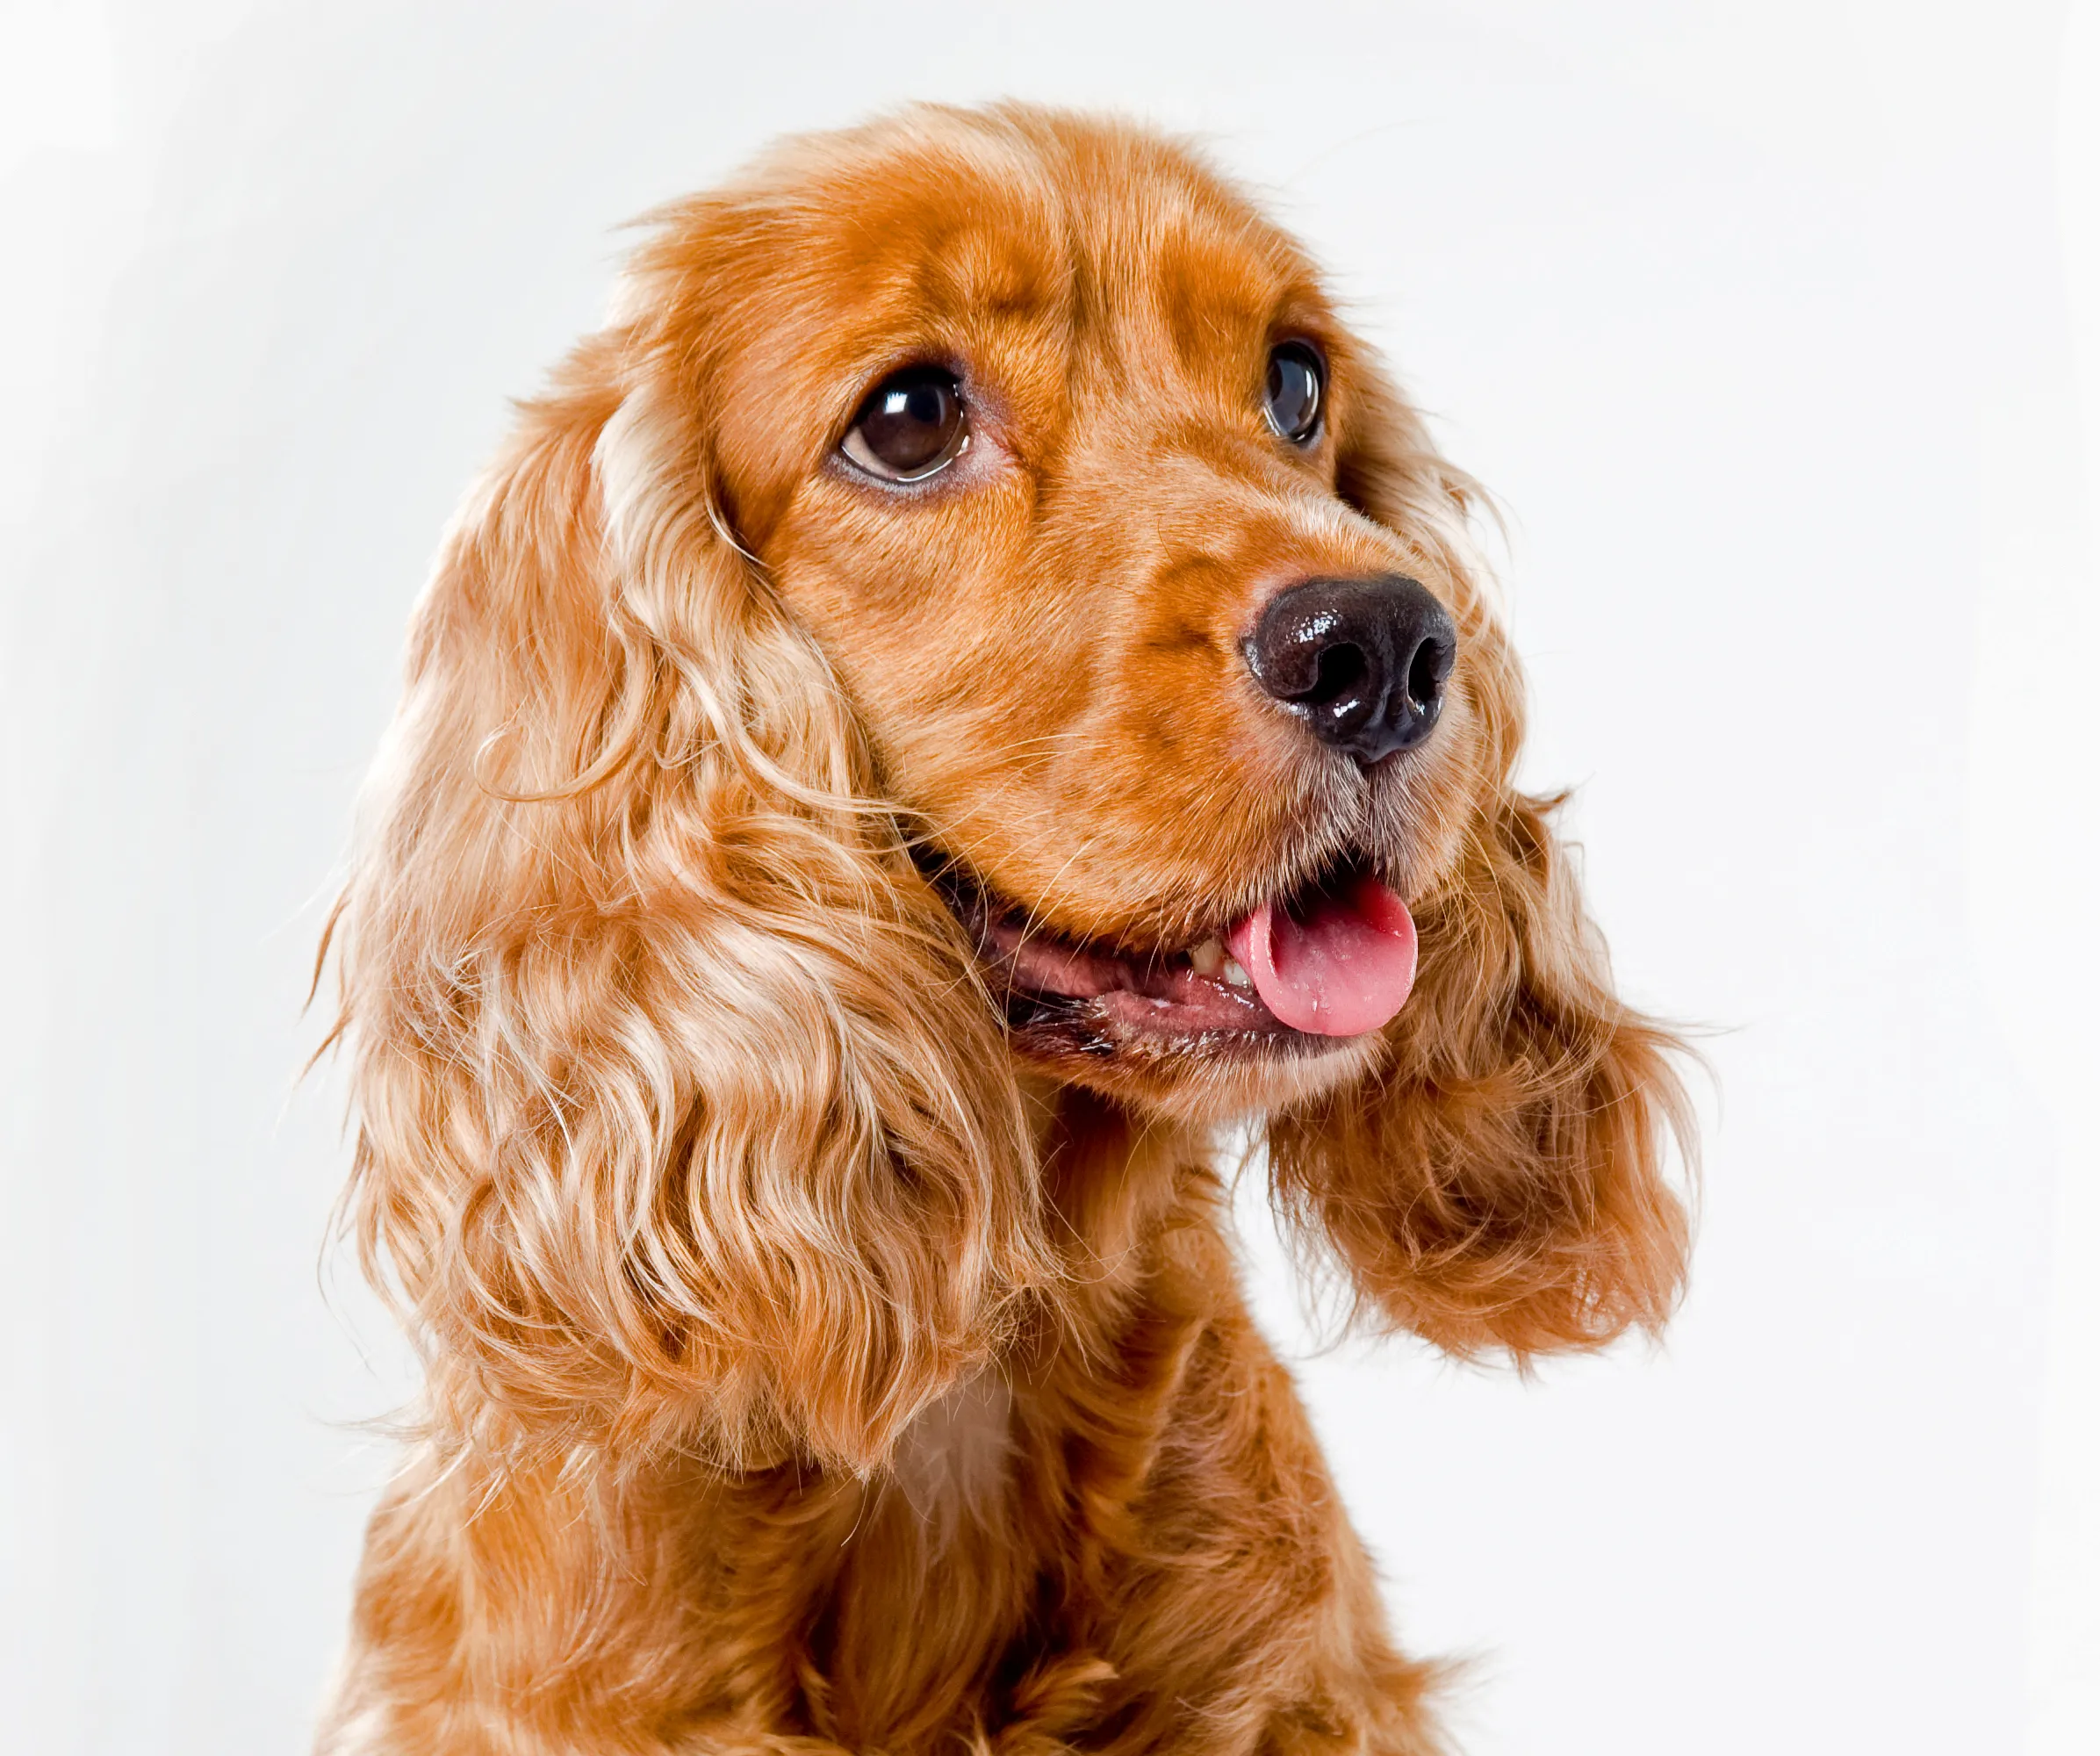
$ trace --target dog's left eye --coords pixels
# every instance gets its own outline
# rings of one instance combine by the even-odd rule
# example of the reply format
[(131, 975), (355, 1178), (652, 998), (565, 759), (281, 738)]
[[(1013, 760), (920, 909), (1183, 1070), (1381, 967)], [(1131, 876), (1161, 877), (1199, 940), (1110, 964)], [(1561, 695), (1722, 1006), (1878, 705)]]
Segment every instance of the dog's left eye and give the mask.
[(866, 399), (840, 443), (840, 450), (858, 468), (884, 481), (899, 482), (920, 481), (946, 467), (967, 446), (968, 424), (959, 384), (951, 373), (934, 367), (913, 367), (885, 379)]
[(1297, 444), (1307, 444), (1319, 430), (1324, 399), (1325, 363), (1309, 343), (1291, 340), (1276, 346), (1269, 359), (1265, 387), (1265, 411), (1271, 427), (1281, 436)]

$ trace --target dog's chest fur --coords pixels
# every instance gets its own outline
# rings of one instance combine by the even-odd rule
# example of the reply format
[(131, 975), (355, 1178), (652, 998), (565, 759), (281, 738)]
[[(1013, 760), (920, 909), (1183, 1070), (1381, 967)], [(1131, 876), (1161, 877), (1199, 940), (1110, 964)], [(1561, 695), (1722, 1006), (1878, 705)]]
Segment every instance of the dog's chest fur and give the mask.
[(891, 1481), (936, 1544), (945, 1543), (964, 1519), (989, 1520), (1003, 1500), (1010, 1476), (1012, 1444), (1012, 1395), (1006, 1380), (996, 1372), (983, 1372), (957, 1386), (922, 1410), (903, 1433), (891, 1466)]

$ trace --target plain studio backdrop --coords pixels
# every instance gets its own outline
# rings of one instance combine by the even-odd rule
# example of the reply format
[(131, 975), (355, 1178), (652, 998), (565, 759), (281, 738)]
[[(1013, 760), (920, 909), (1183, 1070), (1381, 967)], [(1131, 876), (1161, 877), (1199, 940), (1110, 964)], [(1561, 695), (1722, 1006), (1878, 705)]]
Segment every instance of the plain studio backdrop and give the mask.
[(1507, 582), (1536, 707), (1529, 781), (1571, 785), (1593, 903), (1637, 1003), (1712, 1028), (1703, 1232), (1690, 1296), (1665, 1344), (1514, 1374), (1449, 1365), (1411, 1342), (1322, 1349), (1254, 1184), (1241, 1203), (1258, 1308), (1298, 1374), (1408, 1650), (1472, 1658), (1453, 1716), (1476, 1754), (2097, 1750), (2100, 1163), (2095, 1143), (2095, 457), (2100, 420), (2100, 23), (2092, 6), (1861, 0), (1245, 6), (366, 4), (15, 10), (0, 44), (0, 518), (4, 520), (5, 920), (0, 1745), (24, 1754), (297, 1751), (342, 1636), (362, 1527), (390, 1452), (366, 1427), (409, 1393), (405, 1351), (324, 1233), (349, 1155), (334, 1076), (297, 1077), (320, 1026), (300, 1005), (361, 773), (392, 704), (404, 623), (449, 509), (543, 373), (599, 313), (633, 214), (719, 177), (781, 131), (842, 124), (908, 99), (1019, 97), (1111, 108), (1197, 134), (1326, 261), (1351, 310), (1510, 516)]

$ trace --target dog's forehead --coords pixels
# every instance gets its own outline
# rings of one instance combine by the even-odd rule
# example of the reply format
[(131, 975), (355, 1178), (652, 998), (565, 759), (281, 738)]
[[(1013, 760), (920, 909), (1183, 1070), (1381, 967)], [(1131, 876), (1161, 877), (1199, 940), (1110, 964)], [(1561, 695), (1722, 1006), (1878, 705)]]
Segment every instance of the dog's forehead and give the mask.
[(827, 161), (819, 154), (797, 163), (795, 230), (804, 234), (795, 253), (812, 298), (831, 306), (830, 287), (851, 288), (850, 312), (832, 311), (840, 352), (859, 356), (985, 339), (1018, 329), (1074, 346), (1124, 350), (1163, 338), (1183, 364), (1201, 364), (1284, 322), (1319, 328), (1327, 310), (1314, 270), (1292, 241), (1193, 155), (1172, 143), (1116, 126), (1060, 119), (1056, 124), (987, 134), (979, 127), (898, 128)]
[(1154, 314), (1168, 324), (1181, 352), (1198, 353), (1205, 342), (1273, 324), (1281, 309), (1320, 301), (1317, 278), (1291, 241), (1237, 194), (1194, 161), (1157, 141), (1110, 136), (1093, 154), (1043, 154), (1021, 174), (962, 159), (932, 188), (914, 176), (897, 179), (883, 228), (892, 271), (924, 306), (953, 320), (1004, 317), (1025, 322), (1061, 320), (1075, 336), (1105, 340)]

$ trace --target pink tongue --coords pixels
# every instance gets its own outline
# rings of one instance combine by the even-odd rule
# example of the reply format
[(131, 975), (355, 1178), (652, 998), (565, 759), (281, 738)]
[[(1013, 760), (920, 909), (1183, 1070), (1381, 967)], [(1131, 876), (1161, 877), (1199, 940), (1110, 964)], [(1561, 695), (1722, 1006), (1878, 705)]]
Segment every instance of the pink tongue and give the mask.
[(1294, 899), (1291, 907), (1269, 902), (1232, 928), (1225, 941), (1233, 956), (1246, 968), (1261, 999), (1280, 1022), (1298, 1031), (1334, 1036), (1355, 1035), (1380, 1028), (1398, 1013), (1413, 987), (1417, 961), (1417, 937), (1410, 914), (1398, 894), (1369, 875), (1359, 875), (1336, 888)]

